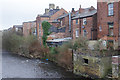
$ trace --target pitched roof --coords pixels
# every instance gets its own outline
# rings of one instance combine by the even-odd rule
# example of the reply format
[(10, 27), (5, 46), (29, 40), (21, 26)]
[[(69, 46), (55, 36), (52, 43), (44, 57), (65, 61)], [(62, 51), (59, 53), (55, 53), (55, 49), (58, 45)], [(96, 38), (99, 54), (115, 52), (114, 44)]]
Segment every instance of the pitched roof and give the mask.
[(49, 17), (56, 13), (56, 12), (60, 10), (61, 9), (51, 9), (48, 13), (44, 13), (44, 14), (40, 16), (42, 17)]
[(69, 15), (70, 14), (65, 14), (61, 16), (56, 19), (61, 19)]
[(13, 27), (18, 28), (22, 28), (24, 26), (20, 25), (13, 25)]
[(72, 18), (72, 19), (83, 18), (87, 17), (92, 16), (97, 13), (97, 10), (95, 9), (91, 11), (90, 12), (87, 8), (85, 11), (79, 14)]

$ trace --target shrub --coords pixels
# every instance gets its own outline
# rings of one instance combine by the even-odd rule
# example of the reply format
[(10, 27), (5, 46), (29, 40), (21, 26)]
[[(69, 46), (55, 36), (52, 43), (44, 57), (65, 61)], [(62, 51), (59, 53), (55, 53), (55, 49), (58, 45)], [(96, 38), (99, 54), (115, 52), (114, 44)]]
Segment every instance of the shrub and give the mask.
[(25, 37), (18, 35), (17, 34), (10, 31), (6, 31), (8, 32), (3, 32), (3, 36), (2, 41), (3, 49), (8, 50), (6, 51), (10, 51), (14, 53), (25, 54), (29, 54), (29, 47), (33, 42), (37, 41), (36, 37), (32, 35), (30, 35), (27, 37)]
[(80, 49), (78, 48), (84, 49), (88, 49), (88, 45), (87, 40), (88, 42), (87, 38), (80, 36), (79, 38), (73, 41), (73, 47), (71, 47), (75, 50)]
[(16, 52), (17, 52), (19, 48), (23, 42), (23, 37), (17, 35), (11, 32), (4, 32), (3, 34), (2, 41), (3, 49), (5, 49), (9, 51)]

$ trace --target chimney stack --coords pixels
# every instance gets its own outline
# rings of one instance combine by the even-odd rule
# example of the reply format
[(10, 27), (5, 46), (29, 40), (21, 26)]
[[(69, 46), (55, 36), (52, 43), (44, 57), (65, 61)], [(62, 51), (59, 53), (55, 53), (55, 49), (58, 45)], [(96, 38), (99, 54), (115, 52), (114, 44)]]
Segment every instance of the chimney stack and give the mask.
[(73, 7), (72, 10), (73, 13), (75, 11)]
[(81, 9), (81, 4), (80, 7)]
[(80, 13), (84, 11), (84, 8), (83, 10), (80, 4), (79, 13)]
[(49, 9), (55, 9), (55, 4), (49, 4)]
[(46, 8), (45, 10), (45, 14), (48, 14), (49, 13), (49, 9)]
[(95, 10), (95, 9), (92, 5), (89, 10), (91, 10), (89, 11)]
[(59, 6), (56, 6), (56, 9), (59, 9)]

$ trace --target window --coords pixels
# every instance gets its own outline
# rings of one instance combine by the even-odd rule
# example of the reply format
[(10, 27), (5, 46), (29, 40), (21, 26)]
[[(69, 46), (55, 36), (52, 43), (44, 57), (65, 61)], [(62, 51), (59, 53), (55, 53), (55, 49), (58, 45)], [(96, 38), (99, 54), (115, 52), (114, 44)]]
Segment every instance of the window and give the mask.
[(109, 36), (113, 36), (114, 35), (113, 32), (113, 23), (109, 23), (108, 26), (109, 24)]
[(41, 24), (39, 22), (39, 30), (41, 28)]
[(18, 31), (18, 28), (16, 28), (16, 31)]
[(102, 31), (102, 27), (100, 25), (99, 27), (99, 31)]
[(76, 21), (76, 24), (78, 24), (78, 18)]
[(113, 3), (109, 3), (111, 4), (108, 4), (108, 15), (111, 16), (113, 15)]
[(61, 27), (63, 23), (61, 20)]
[(83, 59), (84, 63), (84, 64), (88, 64), (88, 59), (83, 58), (85, 59)]
[(86, 37), (87, 35), (87, 31), (85, 30), (83, 30), (83, 36)]
[(79, 37), (79, 30), (76, 30), (76, 37)]
[(86, 18), (83, 18), (83, 25), (86, 25), (87, 23)]

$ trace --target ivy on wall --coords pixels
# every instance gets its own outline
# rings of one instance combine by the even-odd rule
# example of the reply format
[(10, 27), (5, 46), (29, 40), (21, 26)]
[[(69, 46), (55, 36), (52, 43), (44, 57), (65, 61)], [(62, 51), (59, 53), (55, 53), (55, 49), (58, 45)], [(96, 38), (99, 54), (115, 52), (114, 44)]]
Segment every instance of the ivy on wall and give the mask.
[(47, 36), (51, 34), (51, 32), (49, 30), (51, 26), (51, 24), (49, 22), (45, 21), (43, 21), (42, 24), (43, 34), (42, 38), (43, 42), (43, 44), (46, 48), (46, 44)]

